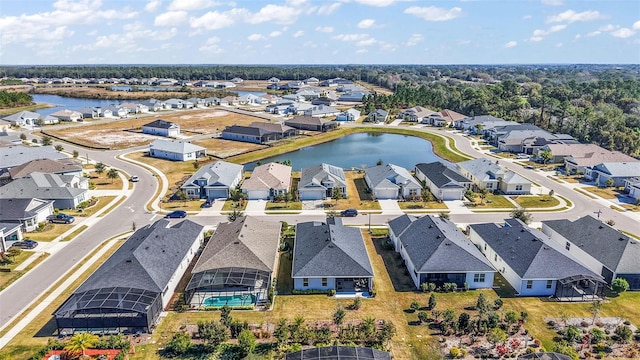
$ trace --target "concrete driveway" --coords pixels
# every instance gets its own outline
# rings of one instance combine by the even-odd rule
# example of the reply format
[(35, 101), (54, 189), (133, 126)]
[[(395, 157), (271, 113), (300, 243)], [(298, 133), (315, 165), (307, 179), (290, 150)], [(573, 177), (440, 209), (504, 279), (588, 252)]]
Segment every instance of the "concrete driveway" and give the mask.
[(383, 214), (403, 214), (403, 212), (400, 208), (397, 200), (386, 199), (384, 200), (378, 200), (379, 203), (382, 210)]
[(244, 212), (248, 215), (260, 215), (264, 214), (264, 212), (266, 205), (266, 200), (249, 200), (248, 199), (246, 208)]

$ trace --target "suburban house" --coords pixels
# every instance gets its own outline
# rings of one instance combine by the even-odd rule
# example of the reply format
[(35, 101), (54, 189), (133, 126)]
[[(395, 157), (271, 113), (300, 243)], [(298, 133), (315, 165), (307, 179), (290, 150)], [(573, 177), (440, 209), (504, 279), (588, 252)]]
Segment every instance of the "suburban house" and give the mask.
[(11, 223), (20, 225), (23, 232), (28, 232), (36, 230), (39, 223), (46, 222), (47, 216), (53, 214), (54, 210), (53, 201), (49, 200), (43, 200), (35, 198), (26, 198), (22, 199), (12, 198), (2, 198), (0, 201), (0, 223)]
[(484, 134), (485, 131), (497, 126), (512, 125), (516, 125), (520, 124), (514, 121), (509, 121), (489, 115), (479, 115), (460, 119), (454, 122), (454, 127), (458, 129), (471, 132), (475, 134)]
[(36, 159), (11, 168), (5, 173), (0, 175), (0, 184), (4, 183), (4, 177), (8, 175), (9, 180), (13, 180), (28, 176), (29, 175), (34, 172), (49, 173), (60, 175), (74, 175), (82, 178), (82, 166), (76, 160), (69, 158), (54, 160), (46, 158), (41, 159)]
[(185, 220), (170, 227), (170, 221), (162, 219), (139, 229), (83, 283), (73, 293), (54, 313), (59, 334), (71, 335), (75, 332), (87, 332), (102, 333), (108, 331), (135, 333), (139, 331), (149, 333), (153, 331), (174, 293), (175, 289), (203, 242), (203, 226), (189, 220)]
[(420, 183), (411, 175), (407, 169), (393, 164), (384, 164), (378, 166), (366, 168), (364, 178), (367, 185), (376, 199), (410, 199), (420, 197), (422, 187)]
[(630, 178), (625, 180), (625, 184), (624, 187), (629, 196), (636, 200), (636, 204), (640, 199), (640, 177), (633, 177), (635, 178)]
[(60, 120), (57, 118), (50, 115), (46, 115), (40, 119), (40, 124), (45, 125), (49, 125), (58, 124)]
[(528, 180), (512, 171), (504, 168), (493, 162), (487, 159), (479, 158), (458, 163), (457, 164), (458, 171), (465, 177), (471, 180), (477, 189), (485, 189), (489, 191), (501, 191), (502, 193), (510, 195), (515, 194), (519, 195), (530, 194), (532, 183)]
[(83, 177), (79, 177), (74, 175), (62, 175), (33, 172), (29, 176), (17, 179), (1, 187), (0, 188), (0, 199), (31, 199), (35, 198), (54, 201), (53, 206), (58, 209), (75, 209), (79, 204), (87, 199), (88, 179)]
[(367, 122), (378, 123), (383, 123), (387, 120), (388, 116), (388, 112), (382, 109), (376, 109), (376, 110), (368, 114), (366, 120)]
[(337, 115), (335, 120), (338, 121), (355, 121), (359, 119), (361, 115), (360, 111), (353, 108), (344, 111)]
[(186, 302), (193, 308), (199, 309), (203, 308), (229, 306), (250, 306), (258, 304), (266, 304), (269, 300), (269, 289), (275, 277), (278, 261), (278, 247), (280, 239), (281, 222), (264, 221), (251, 217), (241, 217), (232, 222), (219, 224), (198, 259), (192, 271), (192, 275), (185, 291)]
[(559, 134), (553, 134), (541, 129), (518, 129), (518, 128), (526, 125), (507, 126), (509, 127), (516, 127), (516, 129), (511, 129), (503, 135), (497, 137), (495, 145), (502, 151), (506, 151), (516, 153), (521, 153), (532, 154), (538, 149), (545, 145), (555, 142), (564, 143), (577, 143), (571, 135)]
[(107, 106), (104, 109), (104, 113), (106, 114), (110, 114), (112, 115), (106, 117), (117, 117), (122, 119), (128, 117), (129, 111), (119, 105), (116, 105), (112, 104)]
[(67, 156), (55, 150), (53, 146), (32, 147), (19, 145), (0, 147), (0, 173), (1, 173), (13, 167), (18, 166), (37, 159), (69, 159)]
[(157, 158), (179, 161), (187, 161), (194, 160), (206, 156), (206, 148), (196, 145), (186, 141), (172, 140), (165, 140), (157, 139), (149, 145), (149, 156)]
[(410, 275), (417, 289), (420, 289), (422, 283), (435, 283), (438, 287), (445, 283), (455, 283), (460, 288), (464, 288), (466, 283), (470, 289), (492, 288), (495, 270), (490, 263), (474, 245), (458, 229), (455, 224), (439, 217), (431, 215), (419, 217), (405, 214), (389, 221), (389, 236), (394, 246), (396, 252), (400, 253)]
[(244, 181), (241, 187), (243, 193), (247, 194), (249, 200), (271, 200), (278, 196), (290, 192), (292, 167), (272, 162), (255, 167), (251, 174), (250, 178)]
[(28, 111), (22, 111), (15, 114), (10, 115), (3, 118), (2, 119), (11, 123), (11, 125), (23, 127), (31, 127), (39, 125), (38, 121), (40, 118), (40, 114), (34, 112)]
[[(552, 143), (541, 147), (534, 152), (534, 155), (539, 159), (541, 159), (540, 152), (547, 151), (551, 153), (551, 158), (546, 163), (564, 163), (566, 158), (572, 156), (575, 158), (582, 158), (587, 154), (599, 152), (604, 153), (609, 151), (594, 144), (568, 144)], [(581, 172), (585, 172), (583, 168)]]
[(351, 92), (345, 93), (340, 95), (337, 101), (341, 103), (348, 102), (362, 102), (362, 101), (364, 97), (369, 95), (369, 92), (357, 91), (355, 92)]
[(146, 124), (142, 126), (142, 131), (144, 134), (157, 135), (167, 137), (178, 137), (180, 134), (180, 127), (178, 124), (159, 119), (152, 122)]
[(338, 123), (332, 120), (328, 120), (320, 117), (306, 116), (298, 116), (291, 119), (285, 121), (285, 125), (301, 130), (317, 131), (321, 132), (325, 132), (329, 130), (334, 129), (338, 127)]
[(301, 178), (298, 184), (298, 194), (300, 200), (322, 200), (332, 197), (334, 189), (339, 189), (341, 196), (346, 198), (347, 194), (346, 190), (347, 186), (345, 175), (343, 169), (333, 165), (323, 163), (310, 167), (302, 168), (301, 173)]
[(100, 117), (100, 112), (99, 108), (89, 107), (85, 107), (77, 110), (82, 114), (82, 118), (85, 119), (96, 119)]
[(507, 219), (503, 225), (491, 223), (469, 225), (469, 238), (516, 291), (519, 296), (542, 296), (555, 297), (560, 300), (581, 301), (588, 301), (600, 298), (606, 287), (606, 283), (601, 275), (594, 272), (570, 254), (557, 247), (554, 241), (538, 230), (530, 228), (518, 219)]
[(257, 121), (259, 122), (253, 122), (248, 126), (251, 127), (258, 128), (272, 133), (277, 134), (277, 139), (280, 139), (298, 135), (298, 130), (292, 127), (288, 126), (281, 122), (263, 122)]
[(157, 111), (167, 109), (168, 107), (165, 101), (156, 99), (150, 99), (146, 101), (142, 101), (141, 104), (146, 105), (150, 111)]
[(610, 151), (598, 146), (593, 145), (593, 147), (588, 148), (583, 151), (577, 151), (566, 157), (564, 161), (565, 165), (565, 169), (568, 174), (575, 174), (577, 173), (584, 174), (587, 168), (595, 166), (602, 163), (620, 163), (624, 162), (628, 163), (635, 162), (640, 162), (640, 160), (634, 158), (618, 151)]
[(320, 83), (319, 79), (314, 77), (311, 77), (304, 80), (304, 83), (308, 85), (316, 85)]
[(617, 187), (621, 187), (625, 185), (625, 180), (630, 178), (637, 177), (640, 173), (640, 161), (636, 161), (632, 162), (604, 162), (591, 167), (586, 167), (584, 174), (585, 179), (594, 181), (597, 186), (608, 186), (607, 182), (611, 181), (611, 186)]
[(188, 198), (195, 199), (226, 199), (230, 197), (230, 191), (236, 188), (239, 184), (243, 177), (244, 166), (219, 160), (212, 164), (202, 167), (183, 184), (181, 188)]
[(460, 122), (464, 119), (468, 119), (469, 117), (465, 115), (456, 112), (448, 109), (444, 109), (440, 113), (442, 117), (445, 121), (445, 125), (448, 126), (454, 125), (456, 122)]
[(20, 224), (16, 223), (5, 223), (0, 221), (0, 254), (8, 250), (8, 248), (12, 246), (14, 242), (19, 241), (23, 239), (22, 229)]
[(61, 121), (72, 122), (82, 121), (82, 116), (81, 112), (64, 109), (65, 110), (60, 110), (50, 114), (50, 116), (56, 117), (57, 118)]
[(429, 120), (429, 116), (436, 113), (436, 112), (427, 108), (420, 106), (415, 106), (405, 110), (401, 114), (397, 117), (404, 120), (403, 121), (420, 123), (424, 122), (426, 124), (430, 124)]
[(247, 126), (233, 125), (231, 126), (227, 126), (221, 133), (221, 137), (224, 139), (229, 140), (246, 142), (259, 144), (263, 144), (280, 139), (280, 133), (261, 127)]
[(457, 171), (453, 169), (441, 162), (433, 162), (431, 163), (420, 163), (415, 165), (415, 176), (418, 180), (423, 181), (425, 185), (436, 198), (442, 200), (463, 200), (465, 191), (471, 187), (472, 182)]
[(548, 236), (572, 255), (578, 259), (594, 272), (603, 276), (609, 284), (616, 278), (624, 278), (629, 284), (631, 290), (640, 290), (640, 246), (640, 242), (617, 230), (605, 223), (591, 216), (585, 216), (573, 221), (566, 219), (542, 221), (542, 232)]
[(327, 105), (317, 105), (313, 104), (314, 106), (304, 111), (304, 115), (306, 116), (317, 117), (327, 117), (339, 115), (341, 111), (331, 107)]
[(325, 222), (313, 221), (298, 223), (296, 228), (293, 253), (292, 276), (294, 283), (294, 290), (335, 290), (338, 294), (343, 293), (369, 295), (373, 287), (373, 271), (360, 229), (353, 227), (343, 226), (341, 218), (329, 217)]

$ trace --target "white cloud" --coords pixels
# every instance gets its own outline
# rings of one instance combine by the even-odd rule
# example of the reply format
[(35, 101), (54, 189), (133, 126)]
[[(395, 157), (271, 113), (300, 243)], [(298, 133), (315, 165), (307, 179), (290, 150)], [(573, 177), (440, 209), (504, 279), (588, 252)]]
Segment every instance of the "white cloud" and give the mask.
[(563, 43), (558, 43), (554, 46), (558, 48), (559, 48), (563, 46)]
[(369, 38), (369, 34), (340, 34), (335, 36), (334, 35), (333, 39), (343, 41), (361, 41)]
[(504, 47), (507, 48), (511, 48), (517, 46), (517, 42), (515, 41), (510, 41), (506, 43), (505, 43)]
[(574, 38), (576, 40), (580, 39), (581, 37), (581, 35), (580, 34), (576, 34)]
[(617, 38), (627, 38), (633, 36), (635, 33), (635, 31), (631, 29), (627, 28), (621, 28), (617, 30), (612, 32), (611, 31), (611, 35)]
[(597, 29), (602, 32), (607, 32), (612, 31), (618, 28), (619, 28), (619, 26), (611, 25), (613, 24), (610, 24), (603, 26)]
[(544, 38), (545, 37), (551, 34), (562, 30), (566, 28), (568, 26), (566, 25), (554, 25), (547, 30), (537, 29), (535, 30), (530, 38), (530, 41), (538, 42), (543, 40)]
[(359, 54), (363, 54), (368, 53), (368, 50), (363, 48), (359, 49), (354, 53)]
[(298, 31), (296, 31), (293, 35), (294, 38), (298, 38), (304, 35), (304, 31), (300, 30)]
[(168, 10), (178, 11), (181, 10), (189, 11), (206, 9), (207, 8), (218, 5), (218, 4), (211, 0), (173, 0), (171, 4), (168, 6)]
[(375, 24), (375, 20), (373, 19), (363, 19), (358, 23), (357, 27), (363, 29), (371, 28)]
[(269, 34), (270, 37), (277, 37), (283, 34), (282, 33), (281, 31), (274, 31)]
[(341, 3), (334, 3), (330, 4), (325, 4), (320, 6), (317, 10), (317, 14), (322, 15), (329, 15), (338, 9), (341, 5)]
[(593, 37), (597, 36), (601, 34), (601, 31), (596, 31), (598, 30), (594, 31), (593, 31), (586, 34), (587, 37)]
[(458, 17), (462, 14), (462, 9), (458, 7), (454, 7), (450, 9), (439, 8), (434, 6), (426, 7), (421, 7), (413, 6), (405, 9), (404, 13), (414, 15), (427, 21), (446, 21), (454, 19)]
[(267, 38), (261, 34), (259, 34), (255, 33), (248, 36), (247, 39), (250, 41), (257, 41), (264, 40)]
[(362, 47), (366, 46), (370, 46), (376, 44), (377, 42), (377, 40), (373, 38), (368, 38), (356, 42), (356, 46)]
[(330, 33), (334, 31), (334, 28), (329, 26), (320, 27), (322, 26), (320, 26), (315, 28), (316, 31), (324, 33)]
[(355, 0), (355, 2), (366, 5), (378, 7), (385, 7), (391, 5), (396, 1), (394, 0)]
[(228, 27), (235, 23), (234, 17), (232, 13), (224, 12), (224, 13), (216, 11), (210, 11), (199, 17), (192, 17), (190, 20), (190, 26), (193, 28), (202, 28), (208, 30), (215, 30)]
[(299, 7), (305, 5), (307, 2), (307, 0), (287, 0), (286, 3), (290, 5), (295, 7)]
[(154, 25), (159, 26), (175, 26), (183, 23), (188, 20), (188, 13), (185, 11), (170, 11), (161, 14), (157, 16), (154, 21)]
[(632, 26), (632, 29), (635, 30), (640, 30), (640, 20), (636, 21)]
[(150, 12), (154, 11), (160, 6), (161, 2), (161, 0), (150, 0), (145, 6), (145, 10)]
[(258, 12), (247, 17), (245, 21), (252, 24), (257, 24), (265, 22), (274, 22), (280, 24), (291, 24), (295, 22), (302, 11), (300, 8), (296, 8), (292, 7), (269, 4), (259, 10)]
[(598, 11), (590, 10), (578, 13), (573, 10), (568, 10), (559, 14), (550, 16), (546, 19), (548, 23), (559, 22), (566, 22), (571, 23), (579, 21), (591, 21), (600, 19), (604, 17)]
[(204, 44), (199, 47), (199, 50), (204, 52), (215, 53), (220, 53), (224, 52), (224, 49), (223, 49), (219, 46), (220, 40), (218, 37), (212, 37), (208, 39), (207, 39)]
[(562, 0), (541, 0), (541, 2), (543, 5), (556, 6), (560, 6), (564, 4), (564, 1)]
[(416, 45), (424, 39), (423, 35), (419, 34), (412, 34), (409, 38), (406, 43), (407, 46), (414, 46)]
[(531, 15), (525, 15), (521, 18), (525, 20), (531, 19), (534, 17)]

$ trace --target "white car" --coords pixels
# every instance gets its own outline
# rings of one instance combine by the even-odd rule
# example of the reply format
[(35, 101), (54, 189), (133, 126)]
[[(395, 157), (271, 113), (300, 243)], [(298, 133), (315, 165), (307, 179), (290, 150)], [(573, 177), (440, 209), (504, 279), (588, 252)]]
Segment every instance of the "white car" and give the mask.
[(133, 182), (137, 182), (139, 181), (139, 177), (135, 175), (134, 175), (130, 177), (130, 181)]

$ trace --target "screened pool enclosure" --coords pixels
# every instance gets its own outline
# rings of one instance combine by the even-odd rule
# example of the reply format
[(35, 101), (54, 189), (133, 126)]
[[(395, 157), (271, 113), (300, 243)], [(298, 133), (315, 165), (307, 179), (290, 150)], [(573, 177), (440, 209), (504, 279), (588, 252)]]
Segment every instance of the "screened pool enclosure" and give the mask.
[(187, 300), (191, 308), (196, 309), (208, 307), (215, 307), (227, 305), (232, 306), (249, 306), (263, 303), (267, 301), (268, 295), (268, 289), (270, 282), (270, 272), (250, 268), (232, 267), (228, 267), (209, 270), (195, 273), (187, 286), (185, 294)]

